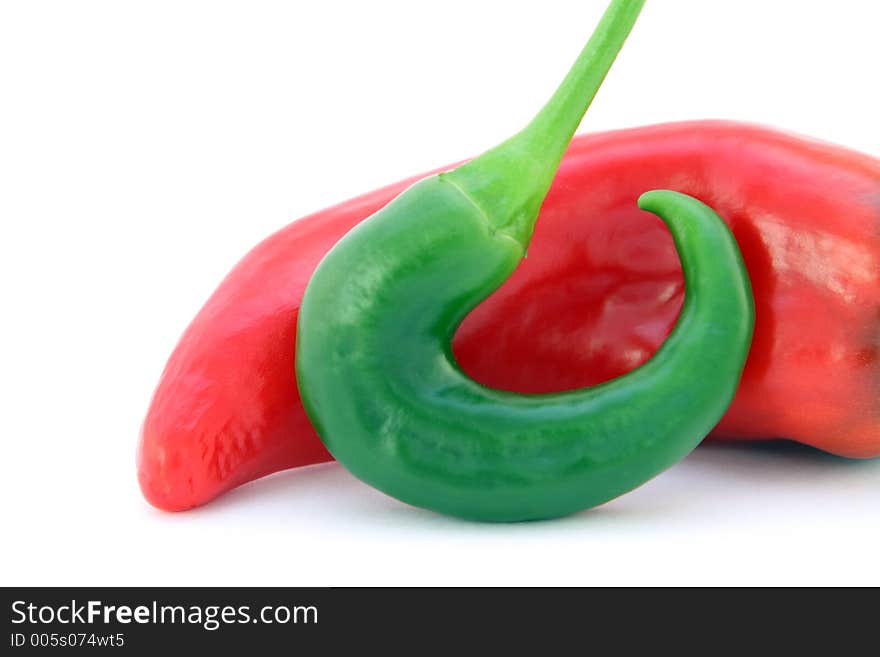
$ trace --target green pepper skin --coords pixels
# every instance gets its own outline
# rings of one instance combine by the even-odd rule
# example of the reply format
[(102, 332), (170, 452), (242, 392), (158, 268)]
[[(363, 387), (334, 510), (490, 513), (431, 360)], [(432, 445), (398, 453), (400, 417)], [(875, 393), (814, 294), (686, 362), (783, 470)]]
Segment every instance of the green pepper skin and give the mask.
[(515, 521), (561, 516), (605, 502), (648, 480), (689, 453), (718, 421), (733, 398), (748, 351), (754, 319), (750, 285), (736, 243), (723, 221), (709, 208), (685, 195), (660, 191), (643, 195), (641, 205), (666, 220), (681, 255), (687, 296), (676, 328), (651, 360), (625, 376), (596, 387), (554, 394), (524, 395), (487, 388), (467, 377), (456, 364), (450, 342), (465, 315), (503, 283), (525, 254), (542, 203), (566, 147), (642, 8), (643, 0), (612, 0), (597, 28), (557, 91), (523, 131), (463, 166), (418, 182), (343, 238), (318, 265), (301, 301), (297, 330), (297, 380), (304, 407), (328, 450), (358, 478), (407, 503), (466, 518), (491, 521)]
[(494, 229), (480, 209), (444, 173), (419, 182), (344, 237), (317, 268), (305, 294), (299, 315), (297, 361), (298, 382), (305, 408), (330, 452), (358, 478), (405, 502), (455, 516), (486, 521), (514, 521), (555, 517), (599, 505), (649, 480), (690, 453), (720, 419), (734, 395), (748, 351), (755, 317), (749, 280), (734, 238), (714, 211), (693, 198), (671, 191), (652, 191), (640, 198), (640, 206), (661, 216), (672, 233), (685, 272), (686, 300), (675, 329), (651, 360), (628, 374), (599, 386), (557, 394), (523, 395), (483, 387), (458, 368), (451, 350), (451, 339), (464, 316), (508, 277), (524, 254), (522, 243)]

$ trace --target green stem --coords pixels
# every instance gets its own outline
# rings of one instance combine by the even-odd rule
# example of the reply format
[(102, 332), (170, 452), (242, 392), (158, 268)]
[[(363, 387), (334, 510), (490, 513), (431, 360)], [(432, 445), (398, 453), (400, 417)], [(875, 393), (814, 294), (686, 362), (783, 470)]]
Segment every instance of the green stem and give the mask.
[(482, 209), (493, 228), (517, 240), (525, 249), (529, 243), (540, 207), (548, 191), (565, 150), (632, 28), (646, 0), (612, 0), (595, 31), (555, 93), (530, 123), (521, 131), (501, 144), (444, 176), (453, 182)]

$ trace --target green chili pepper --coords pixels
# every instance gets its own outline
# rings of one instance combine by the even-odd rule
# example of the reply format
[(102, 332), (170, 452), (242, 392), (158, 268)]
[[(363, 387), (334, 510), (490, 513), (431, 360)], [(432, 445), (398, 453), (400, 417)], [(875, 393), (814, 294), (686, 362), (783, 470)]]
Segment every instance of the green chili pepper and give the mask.
[(450, 341), (463, 317), (509, 277), (525, 253), (540, 207), (565, 148), (636, 19), (643, 0), (614, 0), (572, 69), (550, 101), (522, 132), (466, 165), (418, 182), (352, 231), (321, 261), (308, 286), (299, 312), (296, 363), (299, 388), (307, 412), (330, 452), (358, 478), (410, 504), (472, 519), (506, 521), (555, 517), (600, 504), (645, 482), (689, 453), (718, 421), (734, 396), (750, 343), (754, 315), (750, 284), (735, 241), (720, 217), (699, 201), (671, 191), (652, 191), (639, 198), (639, 206), (662, 217), (672, 233), (685, 272), (686, 300), (673, 332), (650, 361), (628, 374), (599, 386), (555, 394), (523, 395), (484, 387), (463, 374), (454, 359)]

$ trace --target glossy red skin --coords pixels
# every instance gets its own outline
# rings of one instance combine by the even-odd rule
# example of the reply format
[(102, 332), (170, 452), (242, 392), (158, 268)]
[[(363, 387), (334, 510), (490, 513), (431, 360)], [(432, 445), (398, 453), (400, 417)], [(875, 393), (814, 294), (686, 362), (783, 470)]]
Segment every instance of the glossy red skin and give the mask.
[[(577, 137), (571, 145), (543, 207), (528, 257), (503, 286), (468, 316), (455, 337), (454, 350), (464, 370), (486, 385), (522, 392), (546, 392), (591, 385), (622, 374), (647, 360), (671, 330), (683, 301), (682, 273), (670, 236), (660, 220), (636, 208), (636, 198), (644, 191), (663, 187), (691, 194), (715, 208), (734, 230), (751, 277), (757, 307), (754, 341), (738, 394), (713, 435), (721, 438), (790, 438), (839, 455), (861, 457), (880, 456), (880, 161), (868, 156), (749, 125), (694, 121)], [(138, 475), (145, 498), (160, 509), (181, 510), (197, 506), (236, 486), (272, 472), (331, 459), (312, 428), (301, 405), (294, 377), (295, 329), (300, 300), (314, 267), (343, 234), (409, 185), (412, 178), (294, 222), (258, 245), (233, 269), (186, 330), (165, 368), (146, 417), (138, 450)]]

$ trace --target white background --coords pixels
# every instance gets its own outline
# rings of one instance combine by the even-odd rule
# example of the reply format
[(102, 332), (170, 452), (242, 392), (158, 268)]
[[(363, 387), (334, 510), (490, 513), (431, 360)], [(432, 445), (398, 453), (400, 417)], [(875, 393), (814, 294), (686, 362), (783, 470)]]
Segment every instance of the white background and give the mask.
[[(639, 584), (880, 584), (880, 461), (850, 462), (800, 448), (705, 446), (648, 485), (601, 508), (557, 521), (503, 526), (466, 523), (411, 509), (364, 486), (335, 464), (283, 473), (245, 487), (200, 510), (176, 515), (155, 511), (140, 498), (133, 465), (137, 434), (154, 384), (181, 331), (229, 268), (255, 242), (295, 218), (397, 179), (475, 154), (520, 128), (561, 78), (604, 9), (603, 0), (371, 2), (7, 1), (0, 3), (0, 274), (3, 315), (0, 331), (3, 538), (0, 583), (29, 585)], [(775, 125), (880, 155), (879, 4), (872, 0), (782, 1), (651, 0), (580, 131), (591, 131), (690, 118), (733, 118)]]

